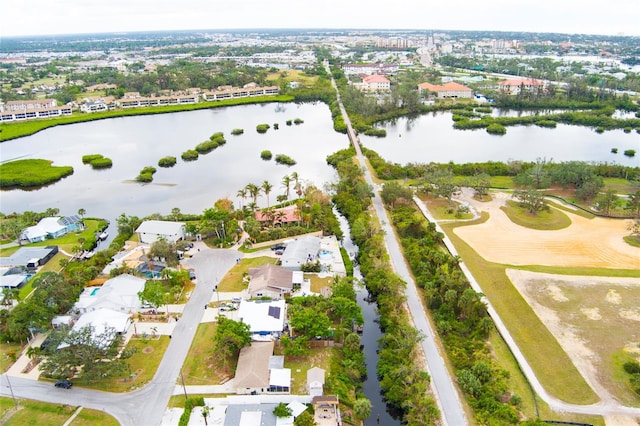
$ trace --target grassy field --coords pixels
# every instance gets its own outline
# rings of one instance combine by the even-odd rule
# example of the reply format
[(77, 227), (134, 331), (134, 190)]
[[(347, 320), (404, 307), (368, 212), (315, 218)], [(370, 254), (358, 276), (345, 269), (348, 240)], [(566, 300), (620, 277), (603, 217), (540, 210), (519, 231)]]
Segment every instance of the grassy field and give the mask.
[(240, 262), (233, 266), (229, 272), (224, 276), (218, 285), (218, 291), (223, 292), (238, 292), (247, 288), (247, 284), (243, 280), (244, 274), (248, 272), (249, 269), (269, 263), (275, 264), (277, 259), (266, 256), (241, 259)]
[(310, 279), (311, 283), (311, 291), (315, 293), (320, 293), (320, 290), (324, 287), (331, 287), (333, 282), (333, 277), (326, 277), (322, 278), (315, 274), (304, 274), (304, 279)]
[(267, 79), (277, 83), (277, 80), (283, 77), (289, 82), (293, 82), (294, 81), (299, 82), (303, 86), (310, 86), (314, 85), (318, 78), (318, 76), (311, 76), (306, 74), (302, 71), (298, 70), (284, 70), (268, 74)]
[(556, 230), (565, 228), (570, 226), (571, 222), (570, 218), (560, 210), (550, 209), (547, 211), (539, 211), (534, 215), (528, 212), (526, 208), (521, 207), (519, 203), (514, 201), (507, 201), (505, 206), (501, 207), (501, 209), (513, 223), (527, 228), (539, 230)]
[(186, 385), (216, 385), (221, 383), (229, 374), (216, 366), (217, 358), (214, 353), (214, 343), (213, 339), (217, 328), (217, 323), (212, 322), (201, 323), (198, 327), (187, 356), (183, 365), (182, 372), (184, 379)]
[(443, 228), (456, 247), (460, 255), (477, 280), (483, 291), (499, 314), (527, 359), (541, 382), (551, 394), (565, 401), (577, 404), (588, 404), (597, 402), (597, 396), (587, 384), (558, 342), (509, 280), (505, 272), (506, 266), (485, 261), (472, 248), (453, 233), (453, 228), (467, 224), (442, 224)]
[[(3, 425), (10, 426), (24, 426), (28, 425), (49, 426), (58, 426), (64, 424), (76, 412), (77, 407), (67, 405), (47, 403), (29, 400), (19, 400), (19, 410), (12, 415)], [(90, 426), (94, 425), (107, 426), (117, 426), (118, 423), (115, 418), (103, 412), (84, 408), (80, 412), (70, 425), (75, 426)], [(0, 398), (0, 417), (4, 415), (9, 410), (15, 407), (12, 398)]]
[(127, 361), (130, 367), (131, 376), (112, 378), (107, 379), (91, 384), (82, 386), (89, 388), (112, 392), (127, 392), (141, 387), (150, 382), (154, 375), (170, 341), (169, 336), (159, 336), (159, 338), (154, 338), (150, 337), (146, 340), (142, 339), (131, 339), (127, 345), (127, 348), (133, 348), (138, 351)]
[(460, 220), (473, 218), (473, 213), (466, 213), (456, 216), (455, 210), (456, 210), (460, 203), (454, 200), (450, 206), (447, 200), (442, 198), (432, 198), (424, 196), (419, 197), (427, 204), (429, 211), (434, 217), (437, 220)]

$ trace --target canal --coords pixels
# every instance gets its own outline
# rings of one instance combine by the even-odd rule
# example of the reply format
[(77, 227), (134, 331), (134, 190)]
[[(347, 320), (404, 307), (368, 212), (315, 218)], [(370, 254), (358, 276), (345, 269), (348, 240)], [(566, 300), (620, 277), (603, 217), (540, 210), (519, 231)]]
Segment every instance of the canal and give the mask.
[[(363, 283), (359, 267), (354, 264), (354, 276), (361, 283), (356, 286), (357, 302), (362, 311), (364, 319), (364, 325), (361, 337), (367, 368), (367, 376), (363, 386), (364, 395), (370, 400), (372, 405), (370, 417), (363, 424), (370, 425), (401, 426), (401, 421), (396, 417), (398, 413), (394, 413), (388, 410), (381, 392), (380, 383), (376, 370), (378, 359), (378, 339), (383, 335), (379, 327), (377, 310), (375, 302), (369, 301), (369, 294)], [(344, 235), (342, 245), (353, 259), (358, 253), (358, 248), (351, 240), (349, 227), (346, 219), (334, 209)]]

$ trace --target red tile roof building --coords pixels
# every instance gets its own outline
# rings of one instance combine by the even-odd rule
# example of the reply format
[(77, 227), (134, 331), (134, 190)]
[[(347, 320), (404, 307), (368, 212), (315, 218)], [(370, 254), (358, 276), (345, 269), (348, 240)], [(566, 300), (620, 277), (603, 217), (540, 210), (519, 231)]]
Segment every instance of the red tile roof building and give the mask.
[(426, 91), (436, 93), (436, 97), (441, 99), (446, 98), (472, 98), (473, 96), (472, 89), (461, 84), (453, 82), (449, 82), (443, 85), (436, 85), (425, 82), (418, 85), (418, 89), (422, 92), (422, 91)]
[(499, 85), (500, 90), (504, 93), (513, 94), (518, 94), (523, 91), (527, 91), (538, 90), (544, 89), (544, 84), (542, 81), (533, 79), (509, 79), (500, 82)]

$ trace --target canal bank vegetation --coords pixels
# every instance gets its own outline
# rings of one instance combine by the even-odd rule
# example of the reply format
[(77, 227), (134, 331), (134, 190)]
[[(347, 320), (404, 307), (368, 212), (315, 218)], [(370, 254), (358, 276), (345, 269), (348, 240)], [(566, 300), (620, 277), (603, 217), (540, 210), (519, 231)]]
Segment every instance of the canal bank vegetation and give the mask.
[(42, 159), (23, 159), (0, 164), (0, 188), (8, 189), (15, 188), (35, 188), (56, 182), (67, 176), (73, 174), (73, 167), (69, 166), (52, 166), (53, 161)]
[(334, 186), (335, 193), (333, 200), (338, 209), (348, 219), (353, 240), (359, 248), (358, 261), (367, 287), (372, 298), (376, 300), (380, 317), (380, 326), (384, 334), (379, 343), (377, 373), (379, 377), (383, 394), (388, 405), (398, 410), (403, 421), (409, 424), (434, 424), (439, 416), (435, 402), (429, 394), (430, 378), (423, 368), (419, 343), (421, 339), (420, 333), (412, 327), (409, 316), (404, 306), (405, 299), (404, 292), (405, 283), (392, 272), (381, 231), (368, 211), (371, 206), (371, 188), (366, 184), (361, 168), (352, 160), (356, 152), (351, 148), (337, 152), (328, 157), (327, 162), (338, 170), (339, 180)]

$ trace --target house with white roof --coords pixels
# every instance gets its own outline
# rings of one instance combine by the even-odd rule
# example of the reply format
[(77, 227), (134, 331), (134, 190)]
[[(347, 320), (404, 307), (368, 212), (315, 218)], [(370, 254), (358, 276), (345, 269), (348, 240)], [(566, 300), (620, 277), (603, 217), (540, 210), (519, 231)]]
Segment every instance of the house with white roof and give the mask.
[[(115, 311), (105, 308), (86, 313), (80, 316), (72, 328), (73, 331), (79, 331), (86, 327), (91, 327), (91, 335), (95, 339), (95, 343), (101, 346), (107, 346), (112, 343), (109, 341), (98, 341), (98, 337), (104, 334), (108, 329), (112, 329), (118, 334), (126, 334), (132, 322), (129, 314)], [(69, 346), (67, 343), (63, 343), (58, 346), (59, 349)]]
[(109, 309), (118, 312), (130, 314), (137, 312), (141, 309), (142, 302), (139, 297), (138, 293), (143, 291), (145, 286), (146, 280), (129, 274), (124, 274), (108, 280), (100, 287), (89, 287), (85, 289), (74, 306), (75, 310), (82, 314), (103, 309)]
[(250, 301), (242, 300), (236, 315), (241, 322), (249, 325), (250, 331), (254, 340), (270, 340), (281, 335), (285, 325), (286, 311), (286, 305), (284, 299), (272, 301)]
[(143, 222), (135, 231), (139, 236), (140, 242), (143, 243), (150, 244), (161, 239), (174, 243), (186, 237), (185, 222), (178, 222), (155, 220), (149, 220)]
[(24, 229), (20, 239), (27, 240), (32, 243), (44, 241), (47, 239), (51, 239), (56, 238), (70, 232), (83, 228), (82, 220), (79, 216), (75, 215), (74, 216), (62, 217), (46, 217), (41, 219), (38, 224)]

